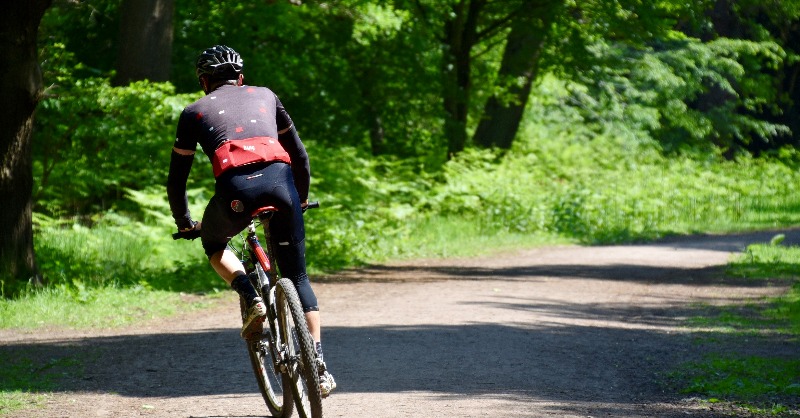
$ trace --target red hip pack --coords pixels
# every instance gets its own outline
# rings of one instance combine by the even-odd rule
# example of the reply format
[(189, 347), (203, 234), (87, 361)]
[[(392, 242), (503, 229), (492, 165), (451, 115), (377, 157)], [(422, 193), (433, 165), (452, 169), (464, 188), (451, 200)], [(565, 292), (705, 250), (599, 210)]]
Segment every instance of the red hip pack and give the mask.
[(290, 155), (283, 148), (277, 139), (269, 137), (255, 137), (239, 140), (230, 140), (224, 143), (214, 152), (214, 156), (211, 158), (214, 176), (218, 177), (226, 171), (232, 168), (259, 162), (282, 161), (286, 163), (291, 163)]

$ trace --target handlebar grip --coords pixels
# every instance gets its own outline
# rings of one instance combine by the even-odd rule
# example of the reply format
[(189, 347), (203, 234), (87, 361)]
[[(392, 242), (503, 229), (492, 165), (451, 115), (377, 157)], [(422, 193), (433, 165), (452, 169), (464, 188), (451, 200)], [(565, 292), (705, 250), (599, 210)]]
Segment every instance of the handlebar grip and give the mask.
[(173, 240), (183, 239), (192, 240), (193, 240), (200, 237), (201, 235), (201, 230), (199, 229), (195, 229), (183, 232), (179, 232), (172, 234)]
[(305, 209), (307, 210), (309, 209), (313, 209), (321, 207), (319, 201), (314, 201), (308, 203)]

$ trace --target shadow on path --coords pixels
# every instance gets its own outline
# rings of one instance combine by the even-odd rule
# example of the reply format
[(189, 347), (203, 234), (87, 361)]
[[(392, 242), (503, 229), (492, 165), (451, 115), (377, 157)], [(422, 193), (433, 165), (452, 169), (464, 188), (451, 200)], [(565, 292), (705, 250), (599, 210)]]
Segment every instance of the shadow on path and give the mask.
[[(315, 278), (316, 281), (335, 283), (367, 281), (384, 282), (411, 280), (420, 281), (447, 280), (535, 280), (543, 278), (570, 278), (593, 279), (647, 283), (692, 284), (700, 285), (719, 284), (746, 286), (763, 286), (763, 283), (723, 276), (723, 266), (685, 267), (672, 267), (668, 261), (659, 266), (658, 260), (640, 264), (622, 262), (603, 264), (586, 262), (577, 256), (568, 263), (530, 263), (499, 267), (468, 263), (462, 263), (458, 260), (438, 260), (434, 262), (406, 262), (399, 265), (370, 265), (345, 271), (340, 274)], [(743, 252), (750, 244), (767, 243), (778, 233), (786, 235), (782, 245), (800, 245), (800, 229), (727, 235), (704, 235), (673, 237), (646, 244), (612, 246), (578, 247), (585, 253), (617, 249), (609, 259), (625, 254), (627, 248), (632, 252), (642, 248), (717, 251), (728, 253)]]
[(763, 231), (735, 234), (727, 234), (723, 235), (709, 234), (670, 237), (659, 240), (647, 245), (674, 247), (680, 249), (699, 249), (728, 252), (740, 252), (745, 251), (748, 245), (769, 243), (777, 234), (783, 234), (785, 237), (782, 245), (800, 245), (800, 228), (792, 228), (772, 231)]
[[(635, 329), (543, 323), (514, 325), (477, 323), (462, 325), (343, 327), (326, 327), (326, 358), (336, 375), (340, 392), (369, 393), (423, 391), (455, 396), (496, 395), (525, 397), (558, 401), (631, 402), (649, 402), (668, 397), (658, 383), (663, 380), (662, 373), (683, 362), (702, 355), (689, 334), (668, 333), (652, 329)], [(57, 391), (115, 393), (131, 397), (175, 397), (253, 393), (257, 391), (243, 343), (234, 329), (215, 329), (192, 333), (138, 335), (92, 338), (63, 342), (15, 343), (0, 346), (0, 363), (5, 367), (29, 360), (34, 362), (33, 373), (48, 372), (46, 365), (54, 359), (76, 359), (80, 366), (66, 369), (57, 382)], [(501, 306), (508, 309), (536, 310), (550, 315), (592, 318), (618, 318), (628, 324), (669, 325), (676, 321), (667, 311), (618, 306), (548, 305), (520, 302)], [(787, 342), (768, 338), (749, 341), (748, 350), (773, 350)], [(27, 390), (23, 383), (3, 381), (0, 390)], [(726, 339), (721, 334), (711, 338)]]

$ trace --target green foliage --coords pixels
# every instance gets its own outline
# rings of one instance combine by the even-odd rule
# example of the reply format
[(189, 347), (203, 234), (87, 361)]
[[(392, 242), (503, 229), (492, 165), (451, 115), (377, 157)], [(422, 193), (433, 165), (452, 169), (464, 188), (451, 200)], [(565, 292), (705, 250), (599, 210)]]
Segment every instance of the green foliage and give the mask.
[(439, 144), (437, 134), (441, 110), (436, 98), (438, 94), (438, 43), (418, 31), (420, 22), (404, 10), (387, 5), (361, 1), (344, 1), (324, 4), (310, 3), (294, 6), (287, 2), (251, 3), (223, 1), (203, 6), (199, 12), (194, 2), (179, 0), (176, 5), (178, 27), (176, 32), (174, 80), (180, 91), (195, 91), (197, 87), (193, 65), (197, 55), (202, 49), (217, 43), (228, 44), (242, 54), (245, 64), (245, 83), (269, 86), (278, 94), (295, 122), (302, 137), (332, 147), (347, 146), (412, 156), (433, 154)]
[(604, 62), (584, 73), (582, 80), (591, 86), (590, 90), (574, 89), (573, 99), (585, 107), (584, 113), (591, 122), (625, 121), (626, 125), (645, 131), (669, 152), (698, 152), (706, 154), (718, 149), (734, 153), (746, 148), (755, 137), (768, 140), (792, 133), (786, 125), (773, 122), (762, 116), (780, 114), (777, 86), (770, 73), (779, 67), (786, 58), (786, 53), (777, 43), (768, 41), (759, 42), (724, 38), (703, 42), (675, 32), (671, 39), (662, 40), (652, 47), (634, 49), (598, 42), (591, 49), (596, 59)]
[[(589, 112), (588, 119), (619, 120), (644, 129), (669, 151), (748, 150), (778, 149), (798, 129), (795, 103), (799, 97), (791, 76), (800, 62), (795, 45), (798, 8), (795, 0), (767, 5), (754, 1), (731, 3), (733, 33), (724, 33), (708, 12), (715, 3), (707, 0), (698, 2), (621, 0), (613, 1), (566, 1), (542, 53), (540, 68), (593, 86), (591, 95), (578, 94), (574, 100)], [(244, 54), (246, 82), (273, 87), (291, 113), (303, 137), (330, 147), (345, 145), (374, 153), (426, 159), (426, 170), (437, 169), (444, 158), (442, 67), (447, 46), (443, 34), (446, 23), (461, 6), (465, 11), (472, 2), (436, 1), (394, 2), (390, 4), (361, 0), (292, 3), (284, 1), (253, 3), (228, 0), (205, 4), (182, 0), (176, 2), (172, 79), (179, 92), (196, 92), (198, 88), (192, 67), (199, 51), (215, 43), (229, 44)], [(105, 0), (57, 1), (43, 20), (40, 39), (46, 63), (59, 43), (76, 58), (73, 73), (78, 79), (112, 75), (116, 52), (119, 3)], [(535, 7), (520, 1), (482, 1), (476, 45), (472, 50), (468, 71), (468, 130), (478, 124), (486, 98), (503, 92), (510, 80), (497, 80), (509, 16), (519, 13), (520, 6)]]
[[(607, 134), (595, 136), (578, 113), (560, 111), (557, 97), (550, 100), (534, 101), (527, 120), (541, 122), (526, 126), (514, 149), (503, 156), (486, 151), (469, 151), (448, 163), (445, 173), (447, 182), (435, 185), (427, 205), (441, 212), (470, 216), (494, 229), (522, 232), (545, 232), (563, 234), (587, 242), (618, 242), (653, 238), (675, 233), (767, 227), (796, 221), (796, 154), (789, 150), (780, 161), (743, 157), (736, 161), (726, 161), (720, 158), (664, 157), (652, 143), (642, 139), (636, 131), (617, 130), (618, 123), (606, 123)], [(546, 83), (540, 88), (558, 92), (556, 84)]]
[[(191, 292), (215, 292), (226, 287), (224, 282), (211, 270), (198, 242), (172, 241), (171, 237), (174, 227), (163, 190), (130, 192), (130, 196), (139, 200), (129, 204), (140, 206), (142, 212), (151, 214), (140, 221), (112, 212), (92, 217), (94, 225), (90, 228), (76, 222), (65, 224), (37, 216), (36, 247), (37, 259), (41, 272), (50, 287), (57, 288), (77, 301), (89, 301), (90, 290), (96, 288), (140, 287), (146, 289)], [(199, 196), (199, 190), (193, 190), (192, 196)], [(203, 211), (194, 206), (199, 214)]]
[[(117, 6), (100, 1), (58, 3), (43, 22), (42, 53), (46, 88), (33, 135), (37, 241), (43, 272), (55, 286), (66, 286), (82, 298), (81, 286), (138, 286), (141, 280), (158, 289), (209, 291), (217, 286), (197, 243), (170, 241), (171, 224), (163, 188), (176, 119), (182, 107), (199, 97), (192, 66), (198, 51), (214, 43), (230, 43), (244, 55), (248, 82), (273, 86), (295, 119), (312, 157), (312, 198), (322, 201), (323, 209), (308, 214), (309, 264), (317, 272), (390, 257), (453, 252), (428, 231), (466, 231), (478, 242), (489, 236), (547, 237), (593, 243), (636, 241), (676, 233), (735, 230), (791, 225), (797, 221), (798, 154), (788, 147), (758, 158), (715, 151), (710, 143), (730, 150), (759, 136), (779, 135), (786, 127), (759, 116), (777, 111), (776, 86), (768, 74), (797, 58), (769, 33), (758, 39), (694, 38), (676, 30), (675, 16), (688, 16), (683, 24), (702, 22), (706, 3), (694, 5), (668, 1), (568, 2), (568, 9), (583, 19), (562, 15), (547, 48), (545, 66), (579, 81), (562, 81), (551, 75), (542, 77), (530, 101), (518, 141), (508, 153), (470, 149), (444, 163), (441, 157), (441, 24), (452, 11), (453, 2), (397, 2), (390, 5), (358, 0), (297, 6), (285, 2), (247, 3), (226, 0), (202, 7), (180, 0), (176, 8), (175, 86), (142, 82), (118, 88), (109, 85), (110, 61), (91, 58), (87, 46), (74, 42), (81, 26), (89, 39), (105, 38)], [(501, 25), (476, 51), (473, 62), (474, 106), (497, 91), (495, 78), (504, 32)], [(214, 188), (206, 156), (197, 155), (190, 185), (192, 212), (198, 220)], [(507, 5), (490, 2), (486, 22), (506, 15)], [(719, 93), (725, 100), (709, 100), (707, 96)], [(664, 155), (663, 150), (691, 151)]]
[(675, 375), (680, 375), (689, 382), (683, 393), (693, 393), (707, 396), (711, 402), (718, 402), (722, 400), (731, 401), (747, 406), (756, 411), (779, 413), (787, 411), (785, 406), (774, 402), (775, 397), (790, 399), (800, 396), (800, 360), (779, 358), (749, 357), (712, 355), (703, 361), (688, 363)]
[[(676, 233), (771, 227), (796, 223), (797, 153), (788, 149), (771, 160), (744, 157), (732, 162), (718, 158), (664, 157), (642, 130), (613, 119), (602, 123), (604, 134), (598, 136), (579, 111), (562, 105), (573, 97), (563, 82), (550, 78), (540, 85), (526, 116), (528, 121), (515, 148), (505, 154), (470, 149), (447, 163), (440, 174), (430, 175), (426, 159), (375, 158), (357, 147), (334, 147), (312, 140), (305, 141), (312, 160), (312, 198), (322, 201), (323, 209), (308, 213), (309, 264), (313, 271), (326, 271), (374, 260), (418, 254), (440, 254), (452, 252), (420, 231), (437, 219), (456, 225), (468, 224), (475, 237), (505, 234), (560, 237), (593, 243), (638, 241)], [(73, 145), (85, 152), (65, 154), (69, 159), (52, 166), (75, 173), (53, 184), (39, 174), (42, 196), (50, 196), (49, 213), (69, 213), (67, 202), (75, 202), (74, 190), (83, 188), (88, 203), (108, 198), (107, 206), (117, 208), (65, 221), (37, 214), (37, 250), (42, 270), (51, 283), (78, 288), (78, 283), (93, 286), (109, 282), (129, 286), (144, 281), (155, 288), (206, 292), (221, 284), (209, 269), (197, 243), (173, 242), (168, 237), (173, 227), (163, 186), (170, 144), (155, 137), (162, 131), (174, 129), (155, 122), (144, 125), (141, 144), (113, 145), (126, 159), (143, 152), (161, 155), (156, 159), (139, 155), (140, 160), (154, 162), (131, 167), (100, 150), (89, 155), (109, 155), (106, 164), (117, 197), (101, 186), (111, 182), (90, 169), (84, 146)], [(199, 220), (214, 188), (206, 157), (198, 153), (190, 185), (190, 203), (193, 216)], [(159, 101), (160, 93), (146, 103), (170, 116), (193, 97), (171, 96)], [(121, 89), (127, 104), (120, 112), (149, 113), (147, 105), (132, 96), (133, 90)], [(123, 143), (129, 132), (124, 124), (112, 128)], [(86, 133), (86, 142), (100, 140)], [(132, 115), (123, 115), (120, 120), (135, 120)], [(121, 91), (105, 86), (98, 91)], [(426, 250), (422, 240), (436, 247)]]
[(71, 73), (81, 66), (75, 63), (73, 56), (57, 43), (49, 49), (50, 57), (43, 68), (50, 84), (39, 107), (33, 138), (34, 176), (37, 180), (34, 198), (39, 211), (52, 215), (90, 214), (109, 209), (123, 200), (125, 188), (151, 184), (166, 184), (165, 166), (168, 162), (177, 117), (185, 104), (197, 96), (176, 95), (171, 85), (145, 82), (134, 83), (127, 87), (111, 87), (107, 79), (93, 78), (75, 79)]
[(432, 179), (425, 175), (421, 163), (389, 158), (371, 158), (352, 148), (327, 149), (315, 143), (310, 143), (307, 148), (310, 155), (317, 155), (312, 161), (313, 172), (311, 198), (321, 202), (322, 208), (306, 213), (306, 224), (309, 246), (308, 255), (309, 265), (314, 269), (328, 270), (360, 263), (364, 261), (381, 257), (377, 250), (385, 239), (402, 235), (406, 230), (408, 221), (415, 218), (418, 204), (432, 184)]
[[(79, 78), (108, 76), (112, 73), (114, 64), (117, 58), (117, 42), (120, 20), (119, 11), (120, 1), (96, 0), (54, 0), (52, 5), (46, 12), (39, 27), (38, 42), (40, 46), (40, 58), (44, 60), (46, 65), (50, 65), (50, 48), (60, 45), (75, 56), (76, 61), (82, 63), (75, 68), (75, 75)], [(47, 81), (46, 85), (54, 81)]]

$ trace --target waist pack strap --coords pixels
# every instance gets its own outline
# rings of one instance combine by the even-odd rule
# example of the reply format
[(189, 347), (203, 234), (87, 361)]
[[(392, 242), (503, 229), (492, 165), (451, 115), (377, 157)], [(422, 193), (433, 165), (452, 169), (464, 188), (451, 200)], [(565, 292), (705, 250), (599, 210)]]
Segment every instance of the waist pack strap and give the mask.
[(212, 158), (212, 165), (215, 177), (219, 177), (223, 173), (232, 168), (259, 162), (282, 161), (287, 163), (291, 163), (290, 156), (282, 147), (277, 139), (269, 137), (255, 137), (239, 140), (230, 140), (222, 144), (215, 152)]

